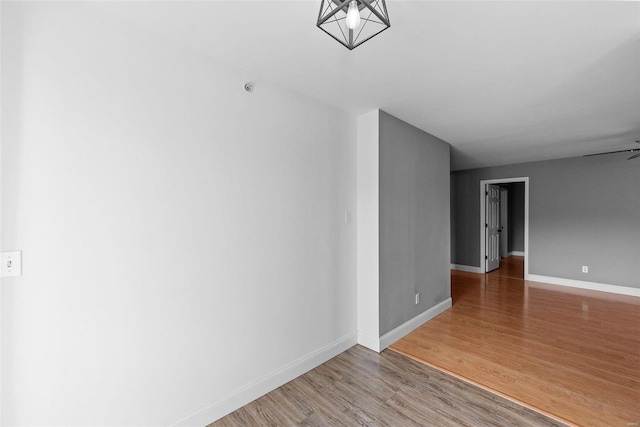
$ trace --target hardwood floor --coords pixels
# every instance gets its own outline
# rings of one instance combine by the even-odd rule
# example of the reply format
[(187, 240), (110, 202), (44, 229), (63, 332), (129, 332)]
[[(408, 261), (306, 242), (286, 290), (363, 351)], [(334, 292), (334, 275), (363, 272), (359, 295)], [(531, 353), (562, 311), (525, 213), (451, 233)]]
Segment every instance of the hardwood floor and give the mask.
[(378, 354), (359, 346), (355, 346), (322, 365), (210, 425), (215, 427), (238, 426), (405, 426), (561, 426), (562, 424), (524, 407), (430, 367), (388, 350)]
[(487, 274), (452, 271), (452, 308), (423, 325), (393, 345), (391, 349), (566, 422), (581, 426), (637, 426), (640, 421), (640, 298), (577, 289), (524, 281), (520, 268), (522, 257), (514, 257), (506, 268)]
[(520, 256), (513, 256), (501, 259), (500, 264), (500, 268), (486, 274), (491, 278), (496, 277), (508, 277), (516, 279), (524, 279), (524, 257)]

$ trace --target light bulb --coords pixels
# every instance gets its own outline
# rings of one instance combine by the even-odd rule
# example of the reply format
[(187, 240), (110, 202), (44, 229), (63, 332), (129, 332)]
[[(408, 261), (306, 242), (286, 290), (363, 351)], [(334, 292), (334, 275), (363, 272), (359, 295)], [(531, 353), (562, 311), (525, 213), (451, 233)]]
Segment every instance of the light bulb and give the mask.
[(356, 0), (352, 0), (349, 5), (347, 14), (346, 19), (346, 26), (351, 30), (357, 29), (360, 24), (361, 20), (359, 11)]

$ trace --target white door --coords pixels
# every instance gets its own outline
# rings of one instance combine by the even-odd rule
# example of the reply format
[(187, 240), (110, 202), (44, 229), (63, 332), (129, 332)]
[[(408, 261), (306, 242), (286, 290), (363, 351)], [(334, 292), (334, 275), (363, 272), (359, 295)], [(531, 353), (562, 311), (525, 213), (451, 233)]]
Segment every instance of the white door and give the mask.
[(500, 226), (500, 257), (505, 259), (508, 255), (508, 235), (509, 231), (508, 218), (508, 194), (509, 190), (507, 188), (501, 187), (500, 191), (500, 220), (499, 218)]
[(500, 204), (500, 185), (488, 184), (486, 190), (486, 222), (485, 226), (486, 234), (486, 273), (499, 268), (500, 261), (499, 242), (499, 234), (500, 224), (499, 220)]

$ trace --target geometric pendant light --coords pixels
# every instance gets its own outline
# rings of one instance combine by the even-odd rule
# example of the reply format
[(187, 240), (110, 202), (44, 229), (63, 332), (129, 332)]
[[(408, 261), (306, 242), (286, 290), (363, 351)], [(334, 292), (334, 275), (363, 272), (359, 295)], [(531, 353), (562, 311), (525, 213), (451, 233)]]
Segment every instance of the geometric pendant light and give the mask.
[(383, 31), (390, 27), (390, 22), (384, 0), (322, 0), (318, 19), (317, 26), (346, 47), (351, 50)]

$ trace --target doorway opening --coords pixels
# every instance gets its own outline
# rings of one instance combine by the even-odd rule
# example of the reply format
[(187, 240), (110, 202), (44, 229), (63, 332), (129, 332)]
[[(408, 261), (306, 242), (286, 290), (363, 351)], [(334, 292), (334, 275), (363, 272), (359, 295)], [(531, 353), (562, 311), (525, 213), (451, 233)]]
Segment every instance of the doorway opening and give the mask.
[[(523, 278), (526, 279), (528, 275), (529, 220), (529, 177), (520, 177), (518, 178), (511, 178), (484, 180), (480, 180), (480, 266), (482, 272), (486, 273), (500, 268), (500, 260), (509, 257), (524, 257)], [(518, 236), (524, 240), (514, 245), (514, 234), (519, 226), (515, 220), (510, 225), (508, 218), (515, 218), (508, 213), (509, 199), (511, 198), (513, 207), (517, 202), (513, 199), (524, 198), (524, 236)], [(514, 185), (524, 186), (523, 196), (518, 194)]]

